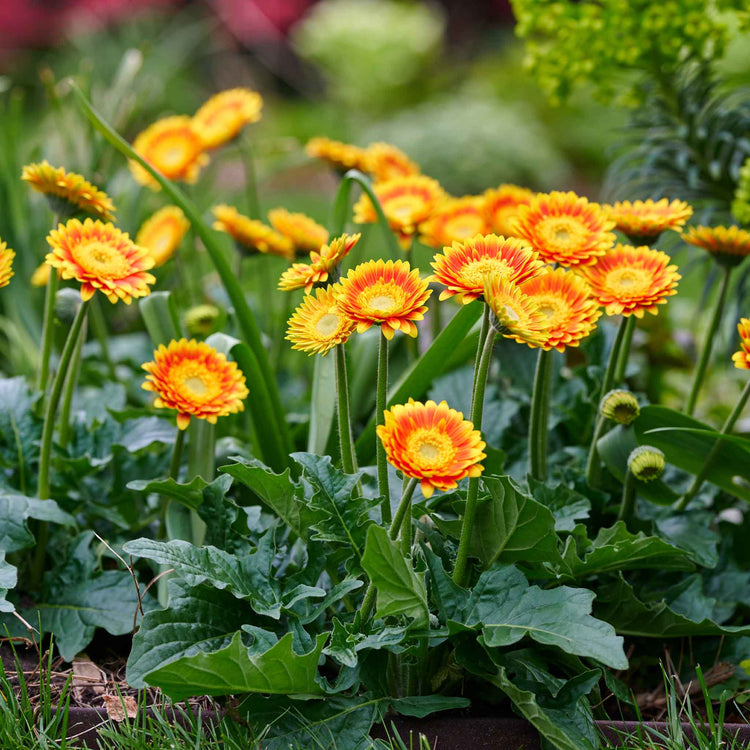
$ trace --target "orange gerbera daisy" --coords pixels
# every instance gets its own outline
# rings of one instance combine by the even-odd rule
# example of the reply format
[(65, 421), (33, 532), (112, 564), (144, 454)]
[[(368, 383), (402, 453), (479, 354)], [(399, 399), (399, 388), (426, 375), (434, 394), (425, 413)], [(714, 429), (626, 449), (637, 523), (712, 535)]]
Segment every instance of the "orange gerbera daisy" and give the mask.
[(345, 234), (331, 241), (330, 245), (324, 244), (318, 252), (314, 251), (310, 254), (310, 264), (295, 263), (281, 275), (278, 288), (283, 291), (291, 291), (305, 287), (305, 293), (309, 294), (314, 284), (328, 281), (331, 273), (356, 244), (362, 235), (358, 233), (354, 235)]
[(531, 346), (540, 346), (546, 341), (548, 326), (547, 317), (542, 313), (536, 300), (528, 295), (516, 284), (500, 273), (492, 273), (484, 277), (483, 295), (494, 317), (492, 321), (493, 327), (506, 337)]
[(612, 205), (603, 205), (602, 208), (615, 223), (616, 228), (625, 234), (636, 244), (649, 244), (655, 240), (666, 230), (672, 230), (680, 232), (686, 221), (691, 217), (693, 210), (686, 202), (678, 200), (670, 201), (664, 198), (655, 202), (649, 199), (645, 201), (637, 200), (633, 202), (627, 201), (616, 202)]
[(743, 369), (750, 369), (750, 319), (743, 317), (737, 327), (740, 337), (741, 343), (740, 350), (731, 356), (736, 368)]
[(53, 210), (61, 216), (69, 217), (78, 211), (84, 211), (104, 220), (112, 220), (116, 210), (109, 196), (79, 174), (68, 172), (62, 167), (54, 168), (46, 160), (39, 163), (33, 163), (23, 167), (21, 179), (26, 182), (34, 189), (47, 197)]
[(750, 232), (733, 225), (728, 227), (722, 226), (711, 227), (703, 226), (691, 226), (681, 237), (685, 242), (702, 248), (711, 254), (718, 263), (731, 266), (741, 263), (750, 253)]
[(467, 477), (479, 477), (484, 468), (479, 462), (486, 457), (480, 431), (468, 420), (464, 420), (462, 413), (448, 407), (444, 400), (438, 404), (431, 400), (423, 403), (410, 399), (407, 404), (394, 406), (384, 412), (384, 424), (377, 427), (377, 433), (383, 445), (389, 462), (408, 477), (418, 479), (424, 496), (428, 499), (436, 489), (444, 491), (454, 489), (459, 481)]
[[(187, 116), (173, 116), (159, 120), (148, 127), (137, 136), (133, 144), (133, 149), (146, 161), (168, 179), (182, 181), (192, 184), (196, 182), (200, 171), (208, 162), (209, 158), (204, 152), (203, 142), (194, 129), (191, 118)], [(158, 183), (140, 164), (131, 160), (129, 164), (134, 179), (140, 184), (147, 186), (156, 191), (161, 189)]]
[(53, 251), (46, 256), (46, 262), (51, 266), (60, 270), (63, 279), (75, 279), (81, 283), (81, 296), (84, 301), (90, 299), (98, 288), (114, 305), (120, 298), (128, 305), (133, 299), (150, 294), (149, 284), (156, 282), (154, 276), (146, 271), (154, 266), (154, 261), (147, 250), (133, 243), (128, 235), (109, 223), (87, 219), (82, 223), (76, 219), (72, 219), (50, 232), (47, 240)]
[(355, 330), (357, 324), (341, 311), (336, 300), (338, 285), (324, 289), (320, 288), (316, 289), (315, 294), (306, 296), (289, 320), (286, 339), (292, 342), (292, 348), (314, 354), (324, 355), (338, 344), (344, 343)]
[(216, 219), (212, 228), (228, 233), (234, 239), (241, 251), (247, 254), (259, 253), (275, 255), (290, 260), (294, 257), (294, 246), (288, 238), (261, 222), (247, 217), (239, 213), (235, 207), (222, 204), (214, 207), (212, 211)]
[(440, 295), (440, 300), (444, 300), (456, 295), (463, 304), (468, 304), (483, 294), (485, 279), (490, 273), (495, 273), (515, 283), (520, 283), (536, 275), (544, 265), (536, 253), (526, 241), (515, 238), (505, 238), (492, 234), (483, 236), (479, 235), (468, 241), (462, 243), (454, 242), (451, 247), (445, 247), (443, 254), (436, 254), (431, 264), (435, 272), (430, 280), (443, 284), (446, 288)]
[[(402, 246), (407, 250), (419, 225), (427, 220), (430, 216), (445, 199), (446, 195), (436, 180), (428, 177), (418, 175), (394, 179), (373, 185), (373, 190), (381, 206), (391, 228), (398, 236)], [(354, 206), (354, 222), (359, 223), (373, 223), (377, 221), (377, 213), (367, 194), (363, 194)]]
[(636, 247), (617, 245), (612, 251), (598, 261), (596, 265), (582, 269), (591, 286), (591, 292), (609, 315), (634, 315), (641, 319), (646, 311), (655, 315), (658, 311), (658, 305), (666, 304), (666, 297), (676, 294), (677, 281), (682, 277), (677, 273), (677, 266), (671, 264), (671, 258), (664, 252), (652, 249), (646, 246)]
[(357, 324), (357, 331), (361, 333), (377, 324), (381, 325), (384, 337), (391, 339), (397, 329), (413, 337), (417, 336), (417, 328), (414, 321), (422, 320), (427, 308), (425, 304), (431, 293), (426, 280), (420, 279), (418, 269), (411, 270), (409, 263), (398, 260), (385, 262), (381, 259), (365, 262), (350, 270), (346, 278), (342, 278), (337, 296), (339, 308)]
[(45, 262), (43, 262), (36, 268), (31, 277), (30, 282), (33, 287), (45, 287), (49, 281), (51, 266)]
[(7, 285), (14, 274), (12, 267), (13, 261), (15, 257), (15, 253), (12, 249), (7, 247), (7, 242), (0, 240), (0, 288)]
[(520, 289), (537, 304), (539, 311), (546, 319), (546, 327), (541, 347), (546, 350), (555, 349), (562, 351), (568, 346), (576, 346), (593, 331), (601, 314), (598, 302), (592, 297), (590, 288), (584, 278), (574, 273), (558, 268), (539, 275), (521, 285)]
[(311, 157), (321, 159), (336, 169), (343, 172), (353, 169), (364, 169), (366, 160), (365, 150), (356, 146), (322, 137), (317, 137), (309, 140), (305, 147), (306, 154)]
[(218, 93), (205, 102), (192, 118), (192, 127), (199, 137), (205, 149), (213, 149), (235, 138), (245, 125), (255, 122), (259, 120), (263, 102), (261, 94), (246, 88), (235, 88)]
[(488, 234), (490, 230), (482, 212), (482, 199), (474, 196), (467, 196), (462, 198), (447, 200), (434, 211), (427, 221), (421, 224), (419, 228), (421, 241), (428, 246), (438, 249), (448, 246), (455, 242), (464, 242), (478, 235)]
[(513, 236), (514, 222), (518, 215), (518, 206), (523, 205), (528, 205), (535, 194), (531, 190), (511, 184), (503, 184), (495, 189), (488, 189), (484, 194), (484, 211), (486, 219), (493, 231), (502, 236)]
[(142, 224), (136, 236), (136, 244), (146, 248), (154, 260), (154, 266), (159, 267), (172, 257), (190, 226), (189, 222), (180, 208), (176, 206), (166, 206), (156, 212)]
[(375, 182), (384, 182), (395, 178), (420, 174), (420, 168), (402, 151), (395, 146), (382, 142), (371, 143), (365, 150), (363, 169), (370, 174)]
[(519, 206), (512, 235), (527, 239), (545, 261), (573, 267), (592, 264), (614, 244), (616, 237), (611, 231), (615, 223), (609, 219), (599, 205), (588, 201), (585, 197), (579, 197), (575, 193), (554, 191), (548, 194), (537, 194), (527, 206)]
[(303, 213), (291, 213), (283, 208), (276, 208), (268, 212), (269, 220), (274, 229), (289, 239), (292, 243), (297, 253), (306, 254), (320, 249), (322, 245), (327, 244), (329, 237), (329, 233), (325, 228)]
[(168, 347), (161, 344), (154, 354), (154, 361), (143, 364), (142, 368), (148, 372), (142, 389), (157, 393), (154, 407), (177, 409), (177, 425), (180, 430), (186, 430), (192, 417), (204, 419), (215, 425), (217, 418), (244, 410), (243, 401), (248, 394), (243, 373), (239, 370), (236, 363), (227, 361), (226, 356), (204, 342), (183, 339), (171, 341)]

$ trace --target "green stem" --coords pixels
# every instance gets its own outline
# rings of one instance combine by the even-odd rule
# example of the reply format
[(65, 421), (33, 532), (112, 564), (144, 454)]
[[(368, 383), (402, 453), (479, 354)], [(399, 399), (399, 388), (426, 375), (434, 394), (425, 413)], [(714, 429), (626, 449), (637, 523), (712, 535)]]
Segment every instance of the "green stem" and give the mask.
[(185, 440), (186, 430), (178, 429), (171, 456), (168, 477), (177, 481), (179, 477), (179, 471), (181, 464), (182, 456)]
[(91, 327), (95, 337), (99, 345), (100, 354), (109, 374), (111, 380), (116, 381), (117, 377), (116, 370), (109, 349), (109, 340), (105, 317), (102, 309), (100, 300), (96, 296), (92, 301), (90, 316)]
[[(377, 380), (376, 405), (376, 425), (383, 425), (385, 421), (385, 416), (388, 381), (388, 341), (381, 329), (379, 342)], [(386, 454), (380, 438), (376, 436), (376, 456), (379, 493), (381, 497), (381, 517), (384, 524), (391, 523), (390, 496), (388, 478), (388, 466)]]
[(617, 362), (614, 382), (618, 383), (624, 380), (632, 343), (632, 341), (636, 325), (636, 317), (632, 315), (627, 318), (626, 328), (623, 339)]
[(59, 444), (63, 447), (67, 447), (70, 436), (70, 417), (73, 397), (78, 379), (80, 370), (82, 351), (86, 338), (87, 325), (84, 321), (75, 346), (71, 361), (66, 378), (65, 383), (60, 416), (59, 437)]
[[(601, 468), (596, 451), (590, 450), (588, 455), (586, 473), (587, 484), (592, 488), (598, 487), (601, 473)], [(603, 415), (599, 414), (597, 418), (591, 445), (595, 446), (603, 435), (605, 431), (607, 420)]]
[(548, 442), (548, 437), (547, 433), (551, 394), (551, 386), (553, 367), (552, 350), (540, 349), (537, 361), (531, 405), (529, 436), (529, 449), (530, 473), (533, 478), (543, 482), (546, 478), (546, 462)]
[(37, 390), (45, 392), (49, 377), (49, 365), (54, 335), (54, 316), (55, 300), (59, 284), (59, 271), (55, 268), (51, 268), (45, 291), (44, 315), (39, 370), (37, 381)]
[(632, 472), (629, 468), (626, 473), (625, 481), (623, 487), (623, 492), (621, 505), (617, 520), (626, 522), (632, 517), (635, 505), (636, 495), (635, 478)]
[(239, 138), (245, 174), (246, 188), (246, 199), (248, 214), (249, 218), (258, 219), (260, 216), (260, 209), (258, 197), (257, 183), (255, 165), (254, 152), (251, 141), (247, 136), (244, 135)]
[(340, 344), (335, 347), (336, 351), (336, 374), (337, 408), (338, 426), (343, 470), (347, 474), (354, 474), (357, 469), (357, 463), (353, 448), (353, 441), (351, 429), (351, 424), (345, 349), (344, 344)]
[[(179, 513), (185, 509), (179, 506), (173, 506), (174, 501), (167, 497), (161, 496), (162, 508), (162, 526), (160, 536), (168, 541), (175, 539), (187, 539), (189, 535), (186, 528), (174, 522), (181, 517), (175, 514), (175, 509)], [(178, 429), (171, 455), (168, 478), (178, 481), (187, 430)], [(166, 607), (168, 603), (168, 575), (162, 575), (157, 582), (157, 599), (162, 606)], [(170, 567), (165, 564), (159, 564), (159, 574), (165, 573)]]
[[(405, 556), (409, 555), (411, 551), (412, 539), (411, 528), (412, 530), (412, 511), (411, 502), (407, 506), (401, 525), (399, 533), (402, 547), (402, 552)], [(404, 475), (402, 486), (402, 498), (406, 492), (408, 484), (410, 480)]]
[(439, 335), (442, 330), (442, 304), (439, 300), (439, 296), (433, 293), (430, 301), (431, 313), (431, 327), (432, 341), (434, 341)]
[[(706, 457), (700, 470), (694, 479), (690, 487), (674, 506), (676, 511), (684, 511), (690, 501), (697, 493), (705, 481), (708, 473), (725, 440), (719, 438), (714, 445)], [(737, 420), (744, 409), (750, 395), (750, 380), (748, 380), (742, 392), (738, 401), (733, 410), (727, 418), (721, 430), (721, 435), (726, 435), (730, 434)]]
[(490, 306), (483, 302), (483, 309), (478, 344), (475, 358), (473, 378), (472, 389), (473, 394), (476, 389), (476, 384), (480, 366), (480, 362), (485, 342), (490, 325)]
[[(475, 518), (479, 486), (479, 477), (471, 477), (469, 481), (466, 505), (463, 518), (459, 546), (452, 580), (459, 585), (463, 585), (467, 574), (468, 551)], [(494, 329), (489, 327), (484, 342), (474, 389), (472, 396), (471, 418), (474, 428), (481, 431), (484, 402), (484, 397), (496, 333)]]
[(694, 412), (699, 393), (705, 376), (714, 342), (719, 330), (723, 310), (729, 286), (731, 275), (731, 266), (722, 266), (723, 274), (719, 293), (716, 299), (701, 356), (697, 367), (686, 407), (686, 414), (691, 417)]

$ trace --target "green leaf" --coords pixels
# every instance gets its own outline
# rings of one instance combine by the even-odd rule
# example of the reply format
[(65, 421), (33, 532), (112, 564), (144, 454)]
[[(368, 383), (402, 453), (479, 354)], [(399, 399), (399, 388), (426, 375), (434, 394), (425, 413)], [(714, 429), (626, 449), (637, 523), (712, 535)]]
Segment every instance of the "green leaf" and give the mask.
[(127, 488), (139, 492), (158, 494), (166, 498), (175, 500), (192, 509), (197, 509), (202, 502), (204, 489), (209, 485), (201, 476), (193, 478), (189, 483), (180, 483), (173, 479), (135, 480), (128, 482)]
[(376, 650), (385, 649), (396, 653), (403, 651), (404, 647), (400, 646), (408, 633), (405, 627), (382, 627), (368, 634), (363, 633), (351, 623), (344, 623), (338, 618), (334, 617), (332, 621), (333, 627), (330, 640), (323, 653), (334, 659), (343, 666), (352, 668), (357, 666), (358, 660), (358, 653), (363, 650)]
[(328, 356), (316, 356), (314, 364), (307, 451), (320, 455), (325, 454), (336, 410), (335, 359), (335, 352)]
[(32, 396), (24, 377), (0, 378), (0, 465), (19, 473), (19, 486), (23, 487), (30, 476), (29, 465), (37, 459), (39, 450), (37, 446), (41, 436), (42, 422), (34, 416)]
[(447, 710), (452, 710), (469, 707), (471, 701), (467, 698), (438, 695), (422, 695), (393, 699), (390, 706), (397, 711), (401, 715), (421, 718), (440, 711)]
[(404, 615), (413, 618), (415, 627), (427, 627), (429, 614), (424, 576), (416, 574), (410, 561), (404, 558), (399, 543), (390, 539), (388, 533), (384, 528), (373, 524), (368, 529), (364, 555), (362, 559), (362, 565), (370, 580), (377, 590), (377, 616), (382, 617)]
[(572, 532), (577, 522), (588, 518), (591, 507), (591, 503), (588, 498), (562, 484), (551, 486), (529, 476), (528, 481), (533, 496), (536, 501), (549, 508), (555, 519), (555, 530), (560, 531), (567, 531)]
[(161, 345), (167, 346), (171, 341), (180, 339), (182, 335), (179, 319), (174, 299), (169, 291), (155, 291), (138, 301), (138, 305), (146, 328), (153, 343), (157, 347)]
[(123, 447), (129, 452), (134, 453), (155, 443), (170, 445), (174, 444), (176, 437), (176, 428), (171, 421), (157, 417), (146, 417), (138, 419), (128, 420), (123, 427), (122, 434), (111, 444)]
[(698, 510), (677, 514), (673, 514), (655, 521), (655, 527), (658, 534), (675, 546), (685, 551), (688, 557), (703, 567), (714, 568), (719, 561), (718, 545), (720, 541), (720, 536), (711, 526), (715, 516), (711, 513)]
[(460, 621), (469, 599), (469, 592), (456, 584), (450, 575), (445, 572), (442, 561), (430, 548), (423, 544), (422, 548), (429, 573), (430, 593), (436, 602), (442, 622), (449, 620)]
[(0, 551), (13, 552), (27, 548), (34, 544), (34, 537), (28, 528), (27, 520), (31, 518), (41, 521), (56, 523), (71, 526), (75, 526), (75, 519), (60, 509), (56, 502), (52, 500), (41, 500), (21, 495), (0, 495)]
[(0, 612), (9, 613), (15, 610), (14, 605), (6, 599), (8, 592), (16, 586), (17, 580), (17, 568), (5, 560), (5, 551), (0, 549)]

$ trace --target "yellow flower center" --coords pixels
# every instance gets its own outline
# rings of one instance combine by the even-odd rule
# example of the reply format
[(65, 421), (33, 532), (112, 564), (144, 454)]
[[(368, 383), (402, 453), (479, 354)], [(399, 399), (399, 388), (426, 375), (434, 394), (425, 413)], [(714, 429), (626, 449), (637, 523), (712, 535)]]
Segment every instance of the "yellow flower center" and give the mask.
[(503, 307), (503, 312), (505, 319), (515, 323), (519, 322), (521, 318), (517, 310), (513, 308), (510, 305), (506, 304)]
[(208, 389), (202, 378), (195, 376), (189, 376), (184, 382), (184, 386), (194, 393), (197, 396), (204, 396)]
[(340, 328), (341, 318), (339, 314), (335, 312), (325, 312), (315, 324), (316, 331), (324, 338), (329, 338), (335, 335)]
[(385, 282), (381, 281), (361, 291), (358, 301), (360, 308), (365, 316), (369, 315), (386, 318), (391, 312), (396, 311), (403, 306), (405, 297), (403, 289), (393, 282)]
[(553, 327), (562, 323), (567, 319), (569, 308), (561, 298), (555, 296), (549, 295), (550, 296), (538, 297), (536, 299), (540, 313), (545, 316), (549, 327)]
[(378, 311), (387, 312), (393, 309), (395, 301), (390, 295), (379, 295), (370, 299), (370, 307)]
[(475, 287), (482, 287), (486, 276), (493, 272), (505, 277), (509, 274), (510, 267), (505, 261), (495, 258), (484, 258), (479, 260), (471, 262), (464, 266), (461, 272), (461, 279), (468, 285)]
[(214, 373), (206, 368), (204, 364), (191, 360), (187, 360), (175, 365), (171, 375), (171, 379), (180, 395), (188, 401), (198, 404), (208, 403), (220, 393), (220, 385)]
[(483, 232), (484, 226), (483, 219), (478, 215), (467, 214), (449, 219), (446, 223), (444, 233), (449, 238), (460, 240), (468, 239)]
[(178, 169), (193, 158), (194, 149), (192, 143), (177, 133), (164, 138), (159, 145), (156, 155), (159, 167), (169, 170)]
[(544, 241), (554, 247), (569, 248), (580, 245), (584, 239), (586, 234), (586, 229), (581, 223), (572, 217), (564, 216), (558, 217), (551, 217), (540, 223), (538, 230)]
[(406, 449), (413, 463), (419, 466), (421, 470), (437, 469), (450, 464), (456, 455), (456, 449), (450, 436), (435, 427), (417, 429), (408, 438)]
[(98, 277), (111, 278), (124, 278), (131, 270), (130, 263), (118, 250), (100, 241), (94, 241), (77, 244), (72, 250), (72, 255), (76, 262), (89, 273)]
[(612, 270), (606, 277), (606, 281), (607, 285), (614, 293), (629, 296), (639, 296), (648, 291), (651, 286), (651, 275), (640, 268), (627, 267)]
[(405, 225), (413, 223), (415, 215), (423, 208), (423, 202), (415, 196), (409, 195), (405, 195), (391, 200), (387, 204), (387, 213), (390, 218)]

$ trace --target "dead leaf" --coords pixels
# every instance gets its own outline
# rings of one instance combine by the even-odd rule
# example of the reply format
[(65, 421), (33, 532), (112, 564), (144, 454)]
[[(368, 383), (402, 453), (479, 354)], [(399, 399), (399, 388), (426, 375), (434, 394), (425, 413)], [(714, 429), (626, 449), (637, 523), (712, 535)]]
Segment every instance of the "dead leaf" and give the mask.
[(83, 702), (83, 694), (85, 690), (90, 689), (97, 695), (104, 693), (106, 682), (106, 673), (95, 664), (85, 655), (81, 655), (74, 659), (72, 665), (72, 686), (75, 699), (79, 702)]
[(109, 718), (117, 722), (121, 722), (126, 718), (135, 718), (137, 715), (137, 704), (133, 696), (128, 696), (105, 694), (102, 697)]

